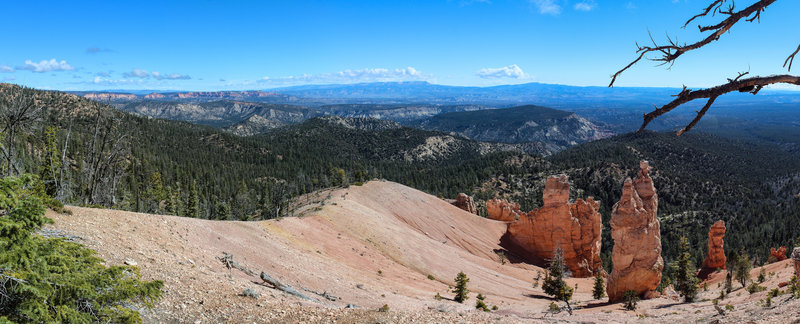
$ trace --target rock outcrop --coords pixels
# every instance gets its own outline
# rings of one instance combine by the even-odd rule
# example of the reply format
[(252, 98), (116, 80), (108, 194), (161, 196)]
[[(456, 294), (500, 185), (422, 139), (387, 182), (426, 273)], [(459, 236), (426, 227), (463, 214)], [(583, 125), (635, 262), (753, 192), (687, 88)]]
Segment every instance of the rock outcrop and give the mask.
[(773, 248), (770, 249), (770, 253), (769, 262), (775, 262), (782, 261), (787, 259), (786, 255), (787, 249), (785, 246), (781, 246), (777, 249)]
[(514, 222), (523, 214), (520, 210), (520, 205), (517, 203), (503, 199), (494, 198), (485, 202), (487, 206), (488, 218), (505, 222)]
[(563, 175), (551, 176), (546, 181), (543, 197), (544, 206), (525, 214), (521, 214), (516, 222), (510, 223), (506, 234), (501, 241), (503, 245), (520, 257), (536, 265), (545, 266), (552, 257), (556, 248), (561, 247), (566, 265), (574, 277), (590, 277), (602, 268), (600, 256), (602, 223), (599, 211), (600, 203), (591, 197), (585, 200), (577, 199), (574, 204), (569, 203), (569, 186), (567, 175)]
[(708, 246), (707, 255), (698, 274), (701, 279), (706, 279), (709, 274), (719, 269), (726, 269), (726, 256), (724, 252), (724, 236), (726, 232), (725, 221), (719, 220), (712, 225), (709, 231)]
[(791, 258), (793, 262), (796, 276), (800, 277), (800, 247), (796, 247), (795, 249), (794, 247), (792, 254), (791, 253)]
[(463, 193), (459, 193), (457, 197), (455, 202), (452, 204), (461, 209), (473, 214), (479, 214), (476, 208), (472, 197)]
[(633, 181), (629, 178), (625, 180), (620, 201), (614, 205), (610, 222), (614, 244), (612, 256), (614, 267), (608, 280), (607, 291), (610, 303), (621, 301), (626, 291), (633, 290), (643, 297), (656, 288), (660, 282), (664, 265), (661, 255), (661, 248), (660, 225), (657, 216), (658, 197), (652, 180), (649, 174), (650, 168), (647, 161), (641, 161), (639, 174)]

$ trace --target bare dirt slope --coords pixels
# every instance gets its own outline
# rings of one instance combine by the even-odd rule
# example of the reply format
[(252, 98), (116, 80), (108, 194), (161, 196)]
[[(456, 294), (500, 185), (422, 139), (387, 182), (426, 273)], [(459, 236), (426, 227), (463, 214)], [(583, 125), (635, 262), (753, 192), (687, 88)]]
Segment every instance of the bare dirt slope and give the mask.
[[(575, 316), (544, 314), (551, 301), (531, 283), (541, 269), (525, 264), (501, 263), (495, 251), (505, 228), (504, 224), (467, 213), (434, 196), (391, 182), (373, 181), (360, 186), (316, 193), (307, 201), (315, 201), (299, 208), (298, 217), (256, 222), (212, 221), (109, 210), (72, 207), (73, 215), (48, 214), (56, 223), (50, 227), (78, 237), (77, 241), (93, 249), (110, 264), (137, 264), (144, 278), (165, 280), (165, 295), (155, 308), (143, 312), (146, 322), (188, 322), (192, 323), (241, 322), (498, 322), (505, 323), (554, 321), (635, 322), (644, 316), (656, 322), (683, 322), (688, 314), (697, 319), (711, 319), (716, 313), (709, 302), (680, 307), (670, 297), (641, 302), (638, 313), (623, 311), (620, 305), (607, 305), (591, 299), (592, 279), (569, 279), (570, 285), (577, 285)], [(259, 273), (263, 271), (316, 301), (306, 301), (263, 285), (259, 279), (235, 270), (230, 272), (218, 259), (224, 252), (232, 254), (235, 261)], [(471, 298), (463, 305), (450, 301), (448, 287), (459, 270), (465, 272), (470, 279)], [(498, 312), (486, 313), (474, 310), (475, 295), (479, 292), (487, 296), (486, 304), (499, 306)], [(788, 269), (775, 266), (769, 285), (777, 284)], [(239, 296), (248, 287), (261, 294), (257, 299)], [(740, 302), (754, 304), (758, 301), (745, 292)], [(742, 314), (763, 313), (769, 309), (758, 306), (755, 311)], [(719, 294), (713, 283), (706, 295)], [(336, 297), (332, 300), (322, 297), (323, 292)], [(376, 311), (386, 304), (390, 312)], [(446, 299), (433, 299), (438, 292)]]

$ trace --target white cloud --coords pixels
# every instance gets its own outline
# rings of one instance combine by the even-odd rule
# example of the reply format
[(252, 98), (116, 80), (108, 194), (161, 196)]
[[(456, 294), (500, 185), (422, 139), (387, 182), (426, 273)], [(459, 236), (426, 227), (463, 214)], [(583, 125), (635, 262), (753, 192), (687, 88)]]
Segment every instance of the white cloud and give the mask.
[(64, 60), (58, 61), (54, 58), (50, 60), (43, 60), (37, 63), (30, 60), (26, 60), (24, 65), (16, 68), (23, 70), (29, 70), (33, 72), (39, 72), (39, 73), (55, 71), (67, 71), (75, 69)]
[(597, 3), (593, 0), (584, 0), (574, 5), (574, 9), (580, 11), (586, 11), (586, 12), (594, 10), (597, 6)]
[(556, 15), (560, 14), (562, 9), (560, 5), (557, 0), (530, 0), (532, 4), (536, 6), (539, 12), (539, 13), (543, 14)]
[(137, 78), (146, 79), (152, 77), (158, 80), (188, 80), (192, 78), (189, 76), (176, 73), (164, 74), (157, 71), (149, 72), (145, 70), (135, 68), (130, 72), (123, 73), (123, 76), (127, 78)]
[(13, 73), (14, 71), (14, 69), (12, 67), (3, 65), (0, 65), (0, 72), (7, 73)]
[(476, 72), (476, 75), (481, 78), (488, 79), (506, 78), (521, 79), (525, 79), (530, 77), (519, 67), (515, 64), (504, 67), (496, 68), (484, 68)]
[(348, 83), (371, 82), (411, 81), (420, 80), (426, 80), (432, 77), (412, 67), (402, 69), (369, 68), (353, 70), (346, 70), (334, 73), (306, 74), (295, 76), (271, 77), (264, 77), (258, 81), (264, 83), (283, 84), (322, 83)]
[(158, 80), (166, 79), (171, 80), (187, 80), (191, 79), (191, 77), (187, 75), (183, 75), (176, 73), (166, 74), (162, 74), (159, 72), (155, 71), (151, 73), (154, 78)]
[(130, 72), (123, 73), (123, 76), (129, 78), (133, 77), (140, 78), (149, 78), (151, 74), (147, 71), (141, 69), (135, 68)]

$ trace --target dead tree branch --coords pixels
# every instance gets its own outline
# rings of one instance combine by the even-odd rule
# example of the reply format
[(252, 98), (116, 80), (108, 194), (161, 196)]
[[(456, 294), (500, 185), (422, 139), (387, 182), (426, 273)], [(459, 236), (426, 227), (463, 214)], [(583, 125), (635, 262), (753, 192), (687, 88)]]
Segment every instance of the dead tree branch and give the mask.
[(698, 112), (693, 121), (676, 134), (680, 135), (690, 130), (699, 121), (714, 102), (719, 96), (727, 93), (737, 91), (750, 93), (755, 95), (765, 86), (772, 84), (782, 83), (787, 84), (800, 85), (800, 76), (786, 75), (776, 75), (764, 77), (754, 77), (742, 79), (740, 78), (748, 73), (741, 73), (736, 79), (728, 79), (728, 83), (710, 88), (691, 91), (693, 90), (684, 88), (676, 97), (673, 101), (644, 115), (644, 120), (638, 132), (642, 132), (652, 120), (666, 113), (683, 104), (699, 99), (708, 98), (706, 105)]
[(223, 251), (223, 257), (215, 257), (224, 264), (229, 271), (232, 276), (232, 269), (237, 269), (243, 272), (249, 276), (256, 276), (255, 272), (243, 266), (237, 262), (233, 260), (233, 255)]
[(797, 53), (800, 52), (800, 45), (798, 45), (797, 49), (790, 55), (787, 58), (784, 63), (783, 67), (787, 67), (787, 63), (788, 65), (787, 71), (791, 71), (793, 60)]
[(685, 53), (702, 47), (712, 42), (717, 40), (743, 18), (749, 22), (760, 19), (760, 14), (770, 5), (777, 0), (760, 0), (740, 11), (734, 11), (734, 4), (733, 1), (726, 11), (722, 6), (727, 0), (716, 0), (702, 12), (689, 19), (684, 26), (698, 18), (717, 13), (728, 16), (726, 19), (714, 25), (704, 26), (698, 26), (700, 32), (714, 31), (709, 35), (701, 40), (691, 44), (687, 44), (679, 45), (668, 37), (668, 45), (659, 45), (653, 40), (653, 46), (637, 46), (638, 57), (613, 75), (609, 87), (613, 86), (618, 76), (638, 62), (649, 53), (660, 53), (658, 57), (650, 59), (654, 61), (663, 62), (662, 64), (671, 64), (679, 57)]

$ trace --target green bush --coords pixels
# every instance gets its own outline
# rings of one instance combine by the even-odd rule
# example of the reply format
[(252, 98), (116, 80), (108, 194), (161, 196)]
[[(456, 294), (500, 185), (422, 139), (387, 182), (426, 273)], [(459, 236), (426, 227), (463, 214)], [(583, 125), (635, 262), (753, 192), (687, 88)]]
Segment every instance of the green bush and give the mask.
[(140, 303), (149, 308), (161, 295), (162, 281), (139, 281), (138, 268), (126, 266), (104, 267), (103, 260), (95, 256), (95, 252), (78, 244), (59, 239), (45, 238), (32, 234), (44, 224), (53, 222), (45, 216), (44, 195), (38, 189), (38, 178), (28, 175), (0, 178), (0, 252), (0, 314), (0, 322), (80, 323), (99, 322), (130, 323), (141, 322), (138, 312), (132, 308), (133, 304)]
[(625, 308), (629, 310), (634, 310), (636, 309), (639, 298), (638, 294), (634, 291), (632, 290), (628, 290), (630, 291), (626, 291), (623, 297), (624, 305)]

